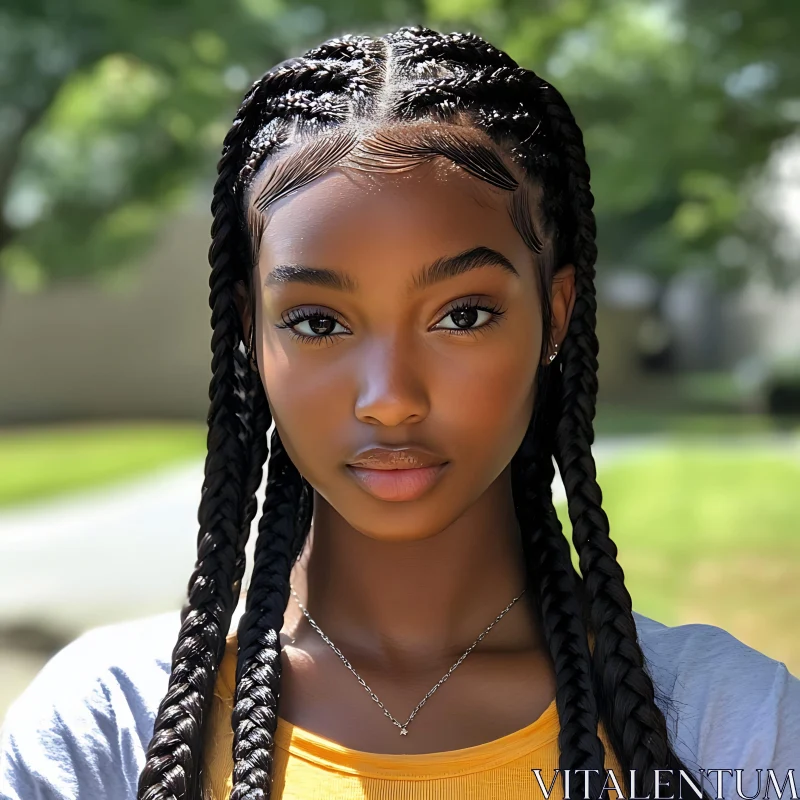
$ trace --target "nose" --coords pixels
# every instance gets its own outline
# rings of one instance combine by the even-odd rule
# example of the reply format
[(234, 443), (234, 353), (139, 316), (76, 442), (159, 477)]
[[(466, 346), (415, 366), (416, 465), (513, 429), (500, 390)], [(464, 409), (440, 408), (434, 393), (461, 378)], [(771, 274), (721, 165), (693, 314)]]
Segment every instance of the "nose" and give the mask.
[(410, 348), (401, 346), (398, 339), (386, 339), (381, 342), (374, 342), (360, 362), (360, 387), (354, 412), (359, 421), (392, 427), (407, 423), (416, 423), (425, 419), (429, 411), (429, 399), (423, 376), (423, 365), (421, 359), (410, 352)]

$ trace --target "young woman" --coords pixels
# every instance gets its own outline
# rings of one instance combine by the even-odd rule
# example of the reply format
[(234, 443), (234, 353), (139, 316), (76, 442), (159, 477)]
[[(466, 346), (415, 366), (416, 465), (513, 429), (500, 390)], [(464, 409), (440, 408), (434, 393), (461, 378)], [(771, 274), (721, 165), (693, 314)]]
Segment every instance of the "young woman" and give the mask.
[[(87, 634), (54, 659), (10, 713), (3, 750), (4, 797), (23, 798), (389, 800), (568, 797), (690, 797), (783, 796), (800, 782), (800, 683), (785, 668), (712, 626), (667, 627), (633, 612), (602, 504), (591, 450), (597, 386), (595, 223), (581, 133), (558, 91), (477, 36), (413, 27), (378, 38), (347, 36), (326, 43), (265, 73), (247, 94), (225, 141), (212, 205), (211, 286), (213, 373), (198, 555), (179, 629), (169, 616)], [(231, 626), (245, 568), (245, 551), (272, 423), (266, 490), (245, 612)], [(563, 477), (581, 573), (576, 572), (552, 501), (553, 457)]]

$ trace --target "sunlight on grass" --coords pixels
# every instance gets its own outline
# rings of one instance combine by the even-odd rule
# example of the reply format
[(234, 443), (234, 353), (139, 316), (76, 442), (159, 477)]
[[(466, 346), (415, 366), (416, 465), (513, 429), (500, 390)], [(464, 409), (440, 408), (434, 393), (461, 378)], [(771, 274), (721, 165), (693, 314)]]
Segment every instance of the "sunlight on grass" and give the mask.
[(737, 436), (752, 434), (800, 433), (800, 418), (777, 418), (764, 414), (721, 414), (677, 412), (673, 413), (653, 411), (645, 408), (602, 404), (598, 406), (594, 427), (597, 436), (634, 435), (638, 434), (699, 435)]
[[(600, 470), (599, 479), (612, 532), (636, 611), (671, 625), (700, 621), (721, 626), (749, 645), (786, 663), (794, 674), (800, 674), (800, 639), (787, 633), (795, 629), (800, 611), (800, 460), (758, 449), (713, 447), (676, 443)], [(567, 510), (562, 504), (558, 512), (569, 534)]]
[(164, 466), (203, 458), (206, 446), (206, 426), (182, 423), (133, 424), (99, 425), (0, 431), (0, 507), (6, 507), (109, 484), (142, 475)]

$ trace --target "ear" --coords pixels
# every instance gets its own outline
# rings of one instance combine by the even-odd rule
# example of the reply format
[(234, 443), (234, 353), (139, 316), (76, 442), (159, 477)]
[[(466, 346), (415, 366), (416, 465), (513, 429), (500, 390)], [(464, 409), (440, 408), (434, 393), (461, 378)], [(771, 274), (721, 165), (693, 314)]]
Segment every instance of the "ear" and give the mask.
[(234, 300), (240, 317), (242, 322), (243, 339), (246, 344), (250, 341), (251, 310), (250, 305), (250, 300), (246, 285), (244, 281), (236, 281), (234, 285)]
[(548, 351), (542, 361), (543, 366), (550, 364), (549, 357), (556, 350), (556, 345), (561, 346), (566, 336), (576, 299), (575, 278), (575, 267), (571, 263), (560, 268), (553, 277), (551, 288), (551, 335)]

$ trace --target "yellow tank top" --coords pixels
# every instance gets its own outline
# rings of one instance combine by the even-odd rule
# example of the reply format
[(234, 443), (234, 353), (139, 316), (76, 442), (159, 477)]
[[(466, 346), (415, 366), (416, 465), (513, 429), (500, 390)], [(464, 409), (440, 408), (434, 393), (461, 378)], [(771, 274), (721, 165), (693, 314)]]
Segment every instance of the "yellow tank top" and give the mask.
[[(559, 757), (558, 744), (559, 722), (555, 700), (538, 719), (523, 729), (484, 744), (457, 750), (418, 755), (374, 754), (347, 748), (279, 718), (275, 738), (272, 800), (485, 800), (491, 798), (514, 800), (564, 797), (562, 775), (558, 777), (549, 792)], [(236, 633), (228, 637), (225, 655), (219, 671), (204, 743), (204, 800), (228, 800), (232, 789), (232, 752), (233, 732), (231, 726), (237, 654)], [(606, 748), (606, 770), (612, 770), (621, 779), (622, 773), (601, 724), (599, 734)], [(583, 778), (582, 774), (571, 777), (572, 796), (582, 796)], [(547, 794), (543, 794), (533, 772), (537, 767)], [(618, 797), (612, 788), (611, 797)]]

